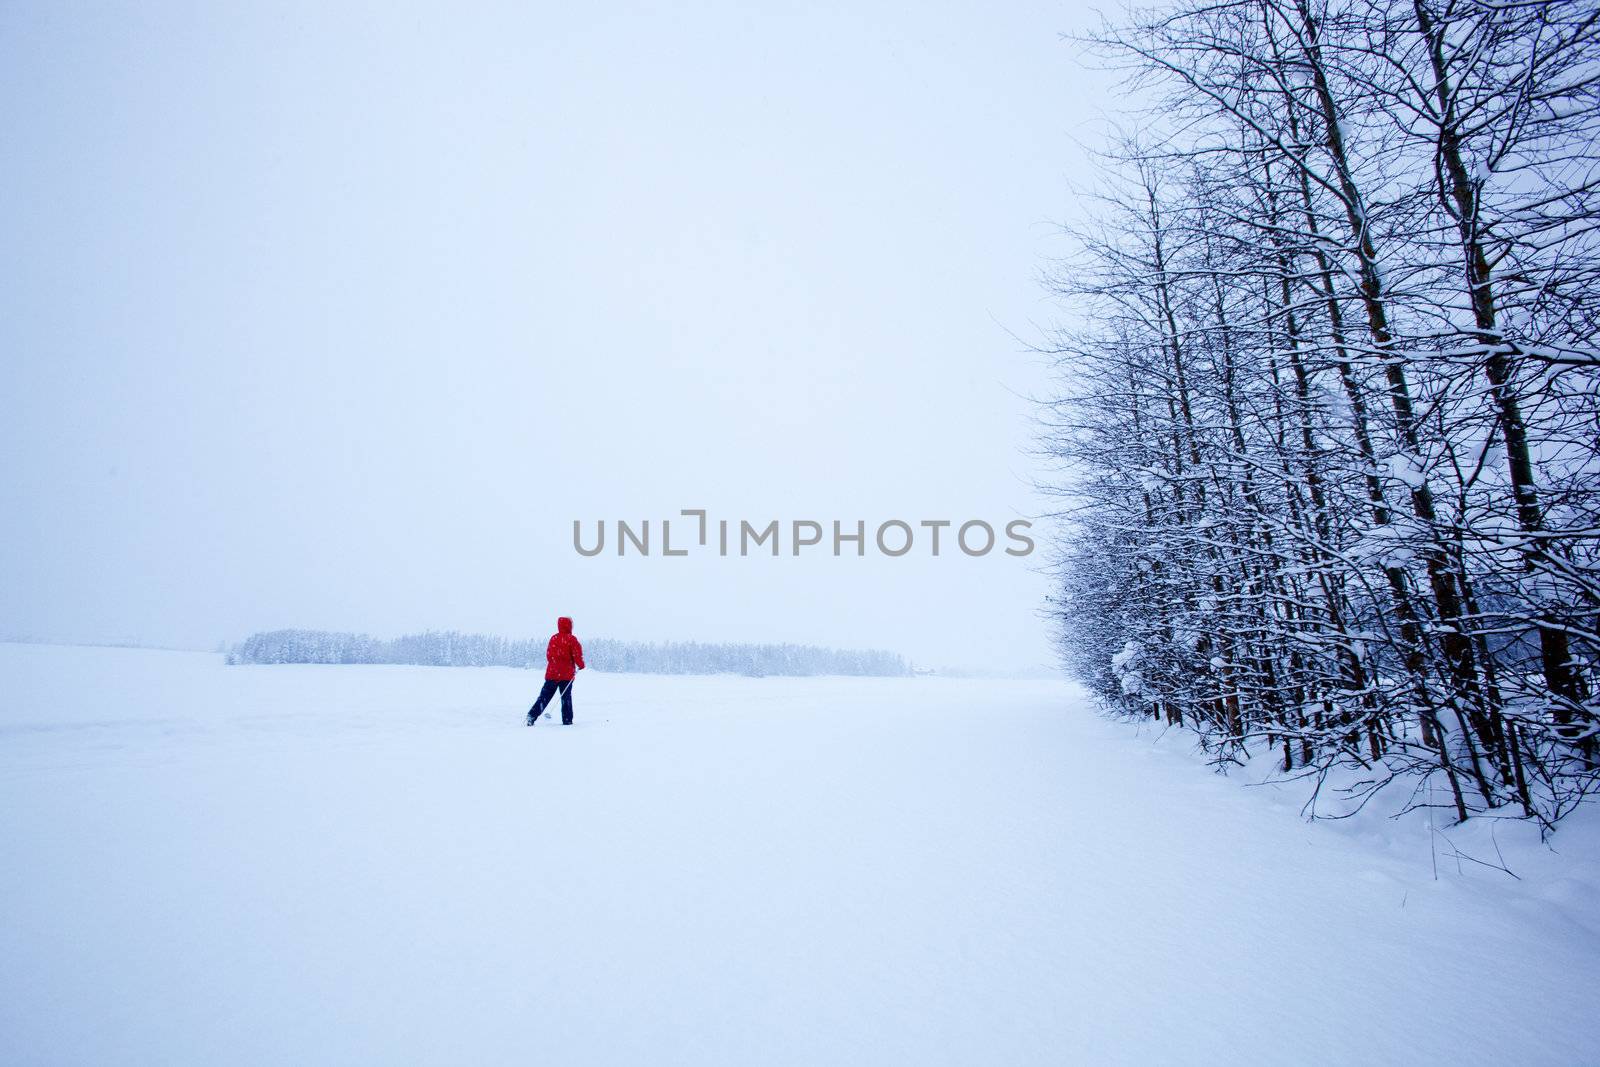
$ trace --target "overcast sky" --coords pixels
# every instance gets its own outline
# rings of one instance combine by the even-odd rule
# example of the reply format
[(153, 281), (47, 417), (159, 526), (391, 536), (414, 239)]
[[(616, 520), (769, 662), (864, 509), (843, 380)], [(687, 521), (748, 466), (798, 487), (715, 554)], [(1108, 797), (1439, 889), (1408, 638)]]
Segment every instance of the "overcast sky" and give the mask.
[(1053, 312), (1037, 280), (1084, 164), (1077, 146), (1106, 105), (1104, 85), (1060, 38), (1089, 17), (1069, 4), (480, 4), (99, 4), (14, 1), (0, 5), (0, 456), (0, 634), (206, 645), (285, 625), (391, 634), (432, 627), (542, 636), (559, 612), (577, 617), (579, 634), (641, 639), (772, 640), (893, 649), (930, 665), (1023, 668), (1050, 662), (1039, 563), (999, 554), (791, 558), (581, 558), (572, 548), (572, 520), (659, 520), (691, 507), (731, 520), (1008, 520), (1037, 513), (1027, 400), (1046, 373), (1022, 345)]

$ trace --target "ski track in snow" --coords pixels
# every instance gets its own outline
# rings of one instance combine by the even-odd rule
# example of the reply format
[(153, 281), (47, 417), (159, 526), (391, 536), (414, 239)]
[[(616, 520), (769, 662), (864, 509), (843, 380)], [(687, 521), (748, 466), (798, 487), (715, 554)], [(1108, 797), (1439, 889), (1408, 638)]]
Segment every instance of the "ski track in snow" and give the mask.
[(519, 725), (540, 678), (526, 670), (387, 667), (229, 667), (207, 654), (0, 644), (0, 1061), (22, 1064), (540, 1063), (587, 1064), (1579, 1064), (1600, 1062), (1592, 997), (1600, 981), (1600, 934), (1593, 925), (1596, 820), (1585, 810), (1543, 850), (1523, 825), (1490, 827), (1524, 880), (1442, 860), (1439, 879), (1415, 822), (1303, 823), (1294, 786), (1251, 789), (1213, 774), (1181, 748), (1096, 717), (1065, 683), (900, 679), (673, 678), (582, 673), (575, 689), (578, 726)]

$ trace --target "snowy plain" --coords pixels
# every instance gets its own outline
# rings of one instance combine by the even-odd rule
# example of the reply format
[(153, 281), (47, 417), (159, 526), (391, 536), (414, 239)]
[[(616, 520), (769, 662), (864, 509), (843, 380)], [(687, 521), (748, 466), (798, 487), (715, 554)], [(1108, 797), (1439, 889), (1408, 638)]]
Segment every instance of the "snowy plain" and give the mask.
[[(1600, 828), (1586, 810), (1543, 846), (1529, 827), (1501, 821), (1431, 834), (1420, 817), (1304, 823), (1299, 786), (1211, 774), (1173, 735), (1161, 741), (1096, 716), (1071, 686), (1053, 681), (579, 675), (576, 726), (520, 725), (539, 676), (514, 669), (228, 665), (208, 654), (0, 644), (0, 1059), (9, 1064), (1233, 1064), (1600, 1064), (1600, 928), (1595, 917)], [(1521, 879), (1447, 856), (1452, 847), (1505, 858)]]

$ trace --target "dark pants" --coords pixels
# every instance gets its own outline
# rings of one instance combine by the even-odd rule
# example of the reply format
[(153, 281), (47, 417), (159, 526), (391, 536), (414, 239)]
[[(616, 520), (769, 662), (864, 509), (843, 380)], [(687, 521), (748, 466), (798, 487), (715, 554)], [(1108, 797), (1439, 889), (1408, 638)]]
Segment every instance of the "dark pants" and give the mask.
[(563, 724), (569, 725), (573, 722), (572, 680), (562, 681), (546, 680), (529, 714), (535, 720), (541, 715), (559, 688), (561, 695), (561, 711)]

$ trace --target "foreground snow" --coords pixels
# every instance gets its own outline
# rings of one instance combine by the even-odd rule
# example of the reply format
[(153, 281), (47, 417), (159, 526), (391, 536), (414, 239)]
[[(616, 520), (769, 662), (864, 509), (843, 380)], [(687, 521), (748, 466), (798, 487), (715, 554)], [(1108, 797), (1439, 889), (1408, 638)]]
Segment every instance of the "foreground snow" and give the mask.
[(1287, 787), (1248, 788), (1088, 713), (1060, 682), (580, 676), (577, 727), (518, 725), (538, 678), (521, 670), (382, 667), (231, 667), (202, 654), (0, 645), (0, 1036), (13, 1063), (563, 1063), (567, 1064), (1582, 1063), (1600, 1061), (1591, 997), (1600, 980), (1600, 937), (1592, 923), (1596, 836), (1585, 812), (1544, 851), (1523, 828), (1502, 823), (1494, 835), (1523, 881), (1450, 859), (1434, 881), (1428, 836), (1415, 822), (1301, 823)]

